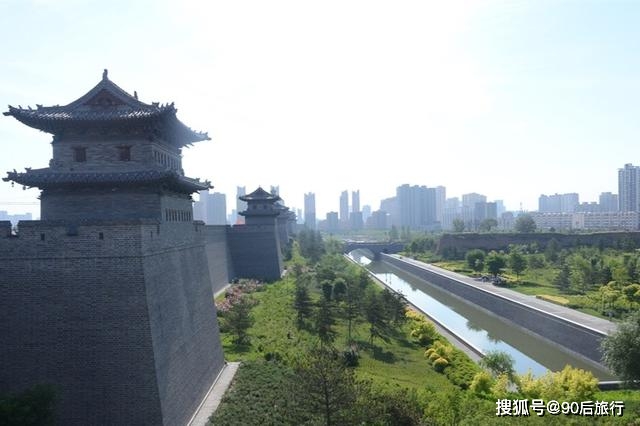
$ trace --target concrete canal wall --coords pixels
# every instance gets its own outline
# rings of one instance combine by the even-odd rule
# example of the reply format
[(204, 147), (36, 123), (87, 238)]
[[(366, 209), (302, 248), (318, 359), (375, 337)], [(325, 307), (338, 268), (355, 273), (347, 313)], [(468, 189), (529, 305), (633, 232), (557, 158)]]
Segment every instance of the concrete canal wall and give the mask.
[(518, 326), (528, 332), (534, 333), (552, 342), (592, 361), (601, 364), (602, 355), (600, 349), (600, 343), (605, 334), (587, 327), (518, 302), (467, 284), (450, 277), (442, 275), (386, 254), (381, 254), (381, 260), (402, 270), (412, 274), (468, 302), (478, 306), (505, 320)]

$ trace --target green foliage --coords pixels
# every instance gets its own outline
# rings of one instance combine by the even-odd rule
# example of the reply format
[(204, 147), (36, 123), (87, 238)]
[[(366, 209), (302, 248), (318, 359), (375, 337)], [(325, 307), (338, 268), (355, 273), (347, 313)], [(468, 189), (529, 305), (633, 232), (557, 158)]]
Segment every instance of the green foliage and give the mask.
[(488, 272), (496, 277), (506, 265), (506, 261), (504, 256), (494, 251), (491, 251), (486, 258), (486, 264)]
[(526, 269), (527, 265), (527, 260), (519, 251), (515, 250), (509, 253), (508, 262), (510, 269), (515, 273), (517, 277)]
[(476, 272), (480, 272), (484, 269), (485, 253), (483, 250), (477, 249), (473, 249), (468, 251), (466, 255), (466, 261), (469, 267)]
[(517, 232), (522, 233), (530, 233), (535, 232), (536, 228), (536, 224), (534, 220), (531, 215), (525, 214), (520, 214), (516, 219), (514, 227)]
[(306, 258), (312, 263), (318, 262), (325, 250), (322, 237), (319, 231), (314, 231), (305, 227), (298, 234), (298, 244), (301, 255)]
[(424, 252), (435, 250), (437, 243), (436, 239), (434, 237), (426, 236), (419, 236), (412, 239), (410, 243), (407, 246), (407, 250), (412, 253), (426, 253)]
[(55, 408), (56, 396), (53, 386), (41, 384), (14, 395), (0, 395), (0, 424), (8, 426), (40, 426), (53, 425), (55, 422)]
[(244, 361), (236, 374), (232, 386), (225, 394), (219, 407), (210, 418), (210, 422), (215, 425), (238, 425), (259, 426), (267, 424), (292, 424), (291, 419), (299, 416), (300, 408), (289, 397), (290, 384), (293, 380), (293, 373), (290, 367), (280, 363), (259, 361)]
[(488, 370), (496, 377), (502, 374), (506, 374), (510, 379), (514, 378), (515, 374), (514, 364), (515, 362), (512, 356), (505, 352), (501, 351), (488, 351), (480, 362), (480, 365)]
[(326, 348), (316, 348), (296, 361), (294, 371), (297, 379), (292, 384), (292, 390), (290, 398), (300, 407), (298, 424), (314, 422), (322, 418), (322, 423), (327, 425), (336, 424), (347, 424), (351, 414), (351, 407), (357, 402), (357, 383), (353, 371), (345, 366), (341, 358), (334, 350)]
[(302, 279), (296, 279), (295, 291), (294, 298), (293, 306), (297, 313), (297, 326), (299, 330), (304, 324), (304, 320), (310, 317), (312, 313), (313, 304), (309, 295), (309, 291), (306, 284), (302, 282)]
[(567, 292), (569, 289), (571, 284), (570, 279), (570, 270), (568, 264), (564, 263), (561, 268), (560, 271), (553, 281), (554, 285), (562, 292)]
[(455, 218), (452, 223), (453, 231), (453, 232), (457, 233), (461, 233), (463, 232), (465, 228), (465, 224), (463, 220), (459, 218)]
[(545, 258), (541, 255), (537, 254), (533, 254), (528, 257), (528, 265), (529, 269), (537, 269), (544, 268), (545, 266)]
[(414, 321), (412, 327), (410, 335), (416, 342), (422, 346), (428, 346), (435, 340), (438, 335), (435, 325), (431, 322), (427, 321)]
[(323, 281), (321, 286), (324, 299), (327, 301), (331, 301), (332, 297), (333, 290), (333, 286), (332, 282), (331, 282), (327, 280)]
[(246, 294), (239, 298), (222, 317), (223, 327), (235, 336), (235, 343), (239, 345), (246, 344), (248, 341), (248, 337), (247, 330), (253, 325), (254, 321), (251, 315), (251, 309), (256, 303)]
[(497, 227), (498, 223), (496, 219), (492, 218), (488, 218), (483, 220), (482, 220), (479, 225), (479, 230), (485, 232), (491, 232), (492, 229)]
[(442, 372), (449, 364), (450, 363), (446, 359), (442, 357), (438, 357), (433, 361), (433, 365), (434, 369), (438, 372)]
[(560, 251), (560, 243), (553, 237), (547, 244), (544, 250), (544, 256), (547, 261), (551, 263), (557, 263)]
[(385, 341), (388, 341), (390, 332), (389, 321), (383, 302), (382, 296), (376, 292), (371, 291), (366, 295), (364, 309), (365, 318), (369, 325), (369, 338), (370, 344), (373, 344), (375, 338), (379, 338)]
[(620, 324), (615, 332), (604, 338), (602, 342), (603, 358), (605, 364), (618, 376), (627, 381), (640, 380), (640, 345), (640, 312), (636, 312)]
[(316, 314), (315, 329), (322, 344), (327, 345), (332, 343), (335, 339), (337, 333), (334, 328), (335, 323), (335, 319), (332, 307), (329, 301), (325, 299), (322, 299), (319, 304)]
[(598, 381), (591, 372), (572, 367), (567, 365), (564, 369), (558, 372), (549, 372), (540, 377), (536, 378), (530, 372), (524, 375), (518, 376), (516, 382), (518, 387), (518, 391), (526, 398), (534, 398), (555, 399), (559, 401), (572, 401), (593, 400), (598, 389)]
[(475, 375), (482, 369), (464, 353), (460, 350), (453, 347), (448, 359), (449, 361), (449, 367), (445, 369), (445, 374), (449, 381), (462, 389), (467, 389), (472, 382)]
[(477, 395), (483, 396), (487, 396), (491, 395), (491, 388), (493, 384), (493, 377), (488, 371), (482, 371), (475, 374), (471, 383), (469, 387), (470, 391)]
[(626, 286), (622, 289), (622, 293), (623, 293), (626, 299), (632, 306), (640, 303), (640, 284), (631, 284)]

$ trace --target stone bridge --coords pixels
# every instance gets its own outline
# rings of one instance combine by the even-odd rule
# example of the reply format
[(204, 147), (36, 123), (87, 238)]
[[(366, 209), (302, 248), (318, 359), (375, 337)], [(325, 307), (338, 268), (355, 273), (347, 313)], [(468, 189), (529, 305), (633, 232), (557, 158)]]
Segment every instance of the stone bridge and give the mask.
[(397, 253), (403, 250), (406, 244), (399, 242), (364, 242), (348, 241), (344, 243), (343, 253), (349, 253), (355, 250), (360, 249), (368, 250), (373, 253), (375, 261), (380, 258), (380, 253), (385, 253), (390, 254)]

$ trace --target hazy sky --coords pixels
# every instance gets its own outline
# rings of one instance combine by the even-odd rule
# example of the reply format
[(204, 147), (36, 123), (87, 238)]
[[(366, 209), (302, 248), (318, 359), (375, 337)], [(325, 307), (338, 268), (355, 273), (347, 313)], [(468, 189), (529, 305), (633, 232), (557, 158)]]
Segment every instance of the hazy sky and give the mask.
[[(378, 209), (380, 199), (394, 195), (398, 184), (446, 185), (448, 197), (476, 191), (494, 199), (504, 199), (508, 209), (536, 210), (539, 194), (579, 192), (581, 201), (595, 201), (601, 191), (617, 192), (617, 169), (627, 163), (639, 164), (640, 106), (640, 1), (605, 0), (457, 1), (299, 1), (162, 1), (0, 0), (0, 105), (68, 104), (97, 84), (105, 67), (114, 82), (132, 94), (135, 89), (143, 102), (175, 102), (180, 120), (197, 130), (208, 131), (213, 141), (198, 143), (183, 152), (186, 175), (212, 180), (216, 191), (225, 192), (230, 210), (236, 186), (278, 185), (288, 206), (302, 208), (304, 192), (315, 192), (318, 217), (339, 209), (340, 191), (360, 189), (361, 203)], [(0, 116), (0, 172), (46, 167), (51, 156), (51, 136), (22, 125), (13, 118)], [(7, 204), (35, 202), (38, 192), (0, 182), (0, 210), (39, 212), (39, 206)]]

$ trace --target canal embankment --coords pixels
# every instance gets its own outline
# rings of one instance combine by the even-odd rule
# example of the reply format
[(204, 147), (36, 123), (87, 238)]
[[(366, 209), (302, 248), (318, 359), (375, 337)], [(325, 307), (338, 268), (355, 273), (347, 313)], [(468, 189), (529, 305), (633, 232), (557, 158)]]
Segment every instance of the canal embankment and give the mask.
[(442, 289), (468, 303), (481, 308), (491, 314), (511, 324), (515, 325), (526, 332), (540, 337), (580, 357), (600, 365), (602, 356), (600, 348), (600, 341), (616, 327), (614, 323), (533, 298), (525, 300), (528, 296), (486, 283), (480, 283), (470, 278), (401, 256), (382, 254), (381, 261), (387, 263)]

